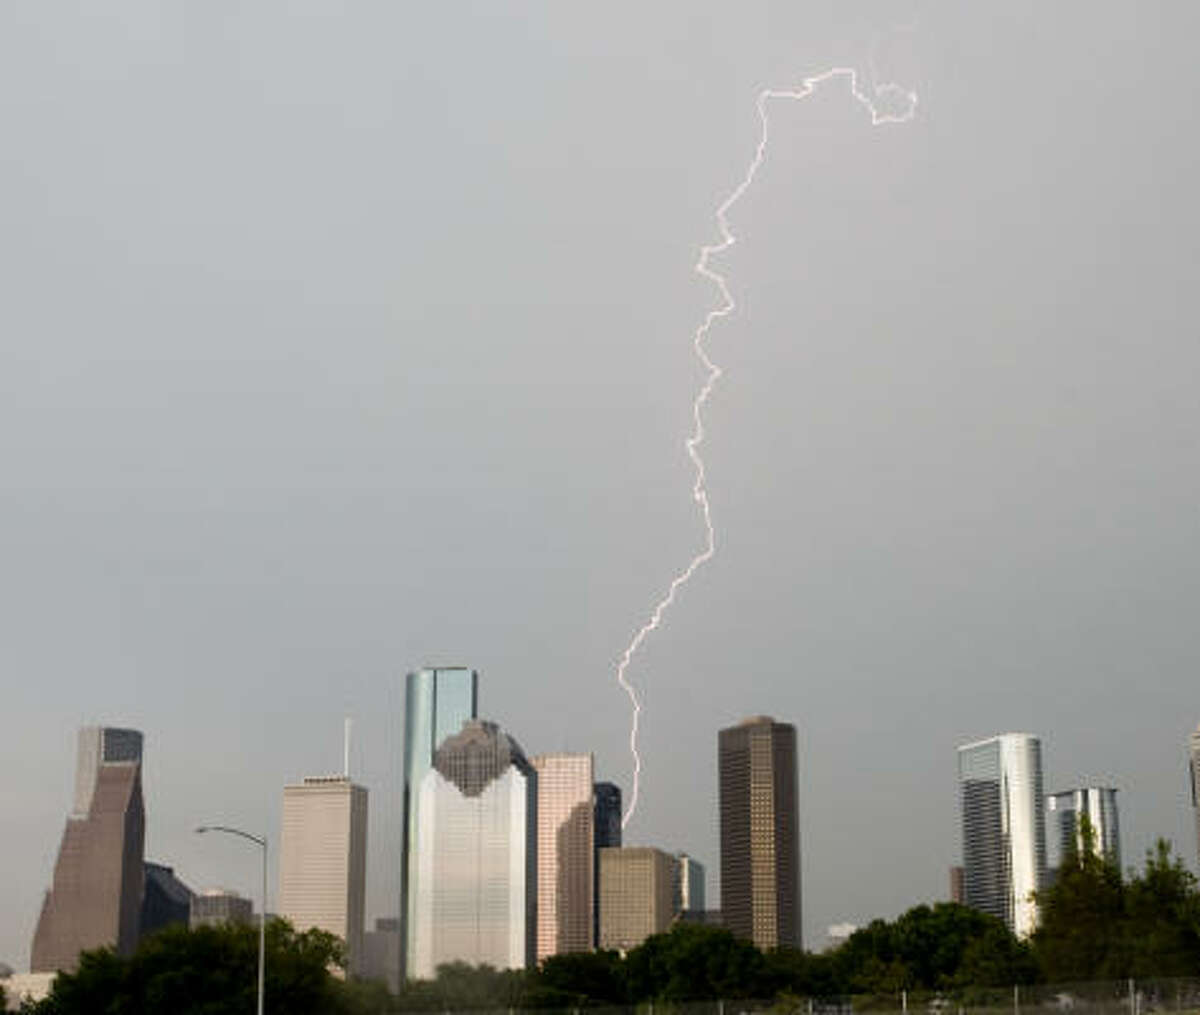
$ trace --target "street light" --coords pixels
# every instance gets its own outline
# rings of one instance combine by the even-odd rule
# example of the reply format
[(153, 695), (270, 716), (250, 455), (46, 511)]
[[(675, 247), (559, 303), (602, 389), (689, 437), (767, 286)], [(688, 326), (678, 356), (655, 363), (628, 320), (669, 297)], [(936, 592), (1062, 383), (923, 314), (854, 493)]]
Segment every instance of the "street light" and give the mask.
[(260, 913), (257, 1002), (257, 1015), (264, 1015), (265, 965), (265, 927), (267, 900), (267, 840), (265, 836), (260, 837), (236, 828), (218, 825), (198, 826), (195, 831), (200, 834), (208, 832), (220, 832), (244, 838), (260, 846), (262, 850), (262, 891)]

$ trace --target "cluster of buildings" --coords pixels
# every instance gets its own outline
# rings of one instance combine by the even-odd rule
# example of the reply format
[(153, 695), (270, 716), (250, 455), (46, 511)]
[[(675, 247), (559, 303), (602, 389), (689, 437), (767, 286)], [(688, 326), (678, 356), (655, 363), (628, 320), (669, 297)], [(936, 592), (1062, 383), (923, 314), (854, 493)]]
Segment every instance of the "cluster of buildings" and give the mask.
[[(626, 951), (679, 920), (719, 924), (764, 949), (802, 945), (796, 730), (767, 716), (751, 717), (718, 733), (721, 907), (707, 909), (704, 867), (688, 854), (622, 843), (621, 789), (597, 778), (591, 753), (526, 754), (514, 737), (478, 714), (479, 675), (468, 668), (429, 668), (407, 674), (398, 915), (365, 929), (368, 790), (342, 774), (306, 778), (284, 788), (279, 854), (278, 913), (300, 929), (322, 928), (345, 940), (350, 974), (385, 979), (395, 988), (406, 979), (429, 979), (446, 963), (487, 964), (500, 969), (529, 967), (552, 955), (602, 948)], [(129, 955), (142, 936), (173, 923), (198, 924), (252, 920), (251, 901), (225, 891), (193, 892), (166, 866), (145, 861), (141, 732), (90, 726), (79, 733), (74, 801), (31, 946), (31, 971), (46, 974), (74, 968), (80, 951), (106, 945)], [(1036, 893), (1051, 885), (1057, 863), (1073, 851), (1089, 848), (1121, 864), (1117, 791), (1110, 787), (1082, 787), (1044, 794), (1041, 741), (1031, 734), (1008, 732), (958, 748), (963, 863), (951, 869), (951, 898), (1000, 918), (1020, 937), (1031, 933), (1038, 921)], [(1200, 849), (1200, 727), (1190, 738), (1189, 759)], [(1093, 832), (1082, 835), (1082, 815)]]
[[(548, 956), (597, 948), (628, 950), (677, 921), (719, 922), (763, 948), (800, 945), (800, 880), (795, 727), (761, 715), (719, 732), (718, 741), (722, 888), (720, 911), (706, 909), (705, 868), (688, 854), (622, 843), (621, 790), (597, 778), (592, 754), (554, 753), (527, 755), (514, 737), (478, 714), (479, 674), (468, 668), (428, 668), (408, 674), (406, 682), (399, 914), (365, 928), (368, 790), (342, 774), (308, 777), (283, 789), (277, 911), (298, 929), (323, 928), (345, 941), (350, 974), (387, 980), (394, 989), (407, 978), (432, 978), (445, 963), (488, 964), (499, 969), (531, 967)], [(250, 901), (224, 891), (195, 893), (168, 868), (144, 859), (145, 814), (141, 786), (143, 737), (135, 730), (90, 726), (80, 731), (75, 798), (32, 943), (31, 970), (45, 975), (74, 968), (80, 951), (106, 945), (129, 955), (142, 937), (170, 924), (251, 920)]]
[[(1089, 850), (1120, 868), (1121, 860), (1117, 788), (1092, 785), (1044, 794), (1041, 739), (1029, 733), (1007, 733), (965, 745), (958, 749), (958, 772), (962, 829), (962, 865), (950, 868), (950, 899), (999, 917), (1020, 937), (1028, 936), (1039, 924), (1037, 893), (1052, 886), (1058, 865), (1068, 856)], [(1200, 769), (1200, 728), (1190, 737), (1189, 756), (1194, 806)], [(1200, 812), (1197, 808), (1197, 847), (1200, 852)]]

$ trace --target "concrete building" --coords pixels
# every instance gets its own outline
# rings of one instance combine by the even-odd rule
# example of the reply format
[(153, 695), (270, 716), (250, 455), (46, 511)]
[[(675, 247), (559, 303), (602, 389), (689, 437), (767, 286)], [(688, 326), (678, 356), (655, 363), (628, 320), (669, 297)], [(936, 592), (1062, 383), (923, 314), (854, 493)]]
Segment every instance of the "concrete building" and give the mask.
[(236, 892), (220, 889), (209, 889), (193, 896), (189, 920), (190, 928), (228, 924), (250, 924), (253, 920), (253, 908), (251, 900), (241, 896)]
[(401, 986), (399, 974), (399, 918), (377, 918), (374, 930), (368, 930), (364, 936), (364, 959), (361, 972), (362, 978), (385, 982), (392, 993), (398, 993)]
[(1189, 771), (1191, 786), (1191, 795), (1195, 821), (1197, 841), (1197, 859), (1200, 863), (1200, 724), (1190, 736), (1189, 743)]
[(675, 906), (677, 913), (694, 912), (704, 912), (706, 908), (705, 873), (704, 866), (686, 853), (680, 853), (676, 855), (677, 865), (677, 886)]
[(673, 922), (676, 912), (677, 872), (678, 863), (675, 857), (661, 850), (649, 847), (608, 847), (600, 849), (600, 949), (626, 951), (639, 945), (649, 936), (667, 931)]
[(134, 951), (139, 937), (144, 871), (144, 810), (141, 781), (143, 737), (137, 730), (87, 726), (79, 731), (74, 805), (66, 825), (55, 866), (53, 886), (46, 894), (32, 943), (30, 968), (35, 972), (73, 971), (80, 951), (109, 945), (125, 956)]
[(144, 884), (140, 918), (140, 937), (145, 937), (173, 924), (187, 927), (189, 923), (193, 891), (175, 875), (172, 867), (146, 861), (144, 867)]
[(412, 925), (413, 959), (408, 976), (431, 979), (441, 964), (459, 961), (502, 969), (525, 968), (536, 963), (538, 862), (537, 775), (517, 743), (491, 722), (467, 720), (459, 733), (446, 739), (436, 750), (433, 766), (420, 782), (419, 823), (414, 854), (416, 891)]
[(368, 812), (368, 791), (345, 776), (307, 777), (301, 783), (284, 787), (280, 863), (279, 913), (300, 930), (317, 928), (328, 931), (345, 941), (348, 972), (357, 976), (361, 965), (365, 916), (366, 855)]
[(963, 896), (965, 904), (998, 917), (1019, 937), (1027, 937), (1038, 925), (1038, 912), (1035, 894), (1046, 885), (1046, 857), (1041, 744), (1037, 737), (1023, 733), (1007, 733), (959, 747), (958, 758), (962, 823)]
[(1083, 853), (1084, 843), (1080, 818), (1086, 817), (1092, 831), (1092, 850), (1095, 855), (1105, 857), (1120, 870), (1121, 861), (1120, 834), (1116, 789), (1108, 787), (1087, 787), (1050, 794), (1046, 799), (1048, 867), (1056, 870), (1071, 853)]
[(723, 923), (733, 934), (752, 941), (758, 948), (801, 947), (801, 900), (796, 739), (795, 726), (760, 715), (718, 732), (720, 835), (721, 909)]
[(476, 671), (461, 667), (427, 668), (409, 673), (406, 678), (401, 851), (400, 948), (401, 980), (410, 976), (416, 946), (414, 920), (418, 883), (416, 845), (420, 827), (420, 786), (425, 776), (432, 769), (436, 748), (449, 737), (458, 733), (464, 722), (477, 718), (478, 690), (478, 675)]
[(537, 904), (537, 960), (563, 953), (589, 951), (593, 944), (595, 864), (593, 778), (593, 757), (589, 754), (559, 754), (536, 755), (529, 760), (537, 774), (537, 851), (538, 873)]

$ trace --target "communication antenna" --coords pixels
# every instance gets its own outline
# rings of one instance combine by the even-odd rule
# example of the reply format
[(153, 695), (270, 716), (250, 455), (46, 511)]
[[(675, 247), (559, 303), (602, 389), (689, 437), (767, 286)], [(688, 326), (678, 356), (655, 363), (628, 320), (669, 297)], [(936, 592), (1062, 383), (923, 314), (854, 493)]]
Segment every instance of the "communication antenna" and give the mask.
[(343, 777), (348, 780), (350, 776), (350, 750), (353, 719), (348, 716), (344, 718), (344, 754)]

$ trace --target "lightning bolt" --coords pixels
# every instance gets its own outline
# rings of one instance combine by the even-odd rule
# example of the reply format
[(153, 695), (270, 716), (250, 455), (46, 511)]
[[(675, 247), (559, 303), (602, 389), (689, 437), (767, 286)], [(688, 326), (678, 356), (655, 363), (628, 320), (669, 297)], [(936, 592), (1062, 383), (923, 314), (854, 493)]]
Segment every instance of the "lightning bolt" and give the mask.
[(627, 676), (629, 666), (649, 634), (658, 628), (682, 587), (716, 554), (716, 540), (706, 482), (706, 470), (699, 449), (705, 438), (703, 410), (723, 371), (708, 355), (704, 342), (715, 322), (729, 316), (737, 307), (724, 276), (709, 266), (711, 258), (731, 248), (737, 240), (726, 217), (752, 184), (765, 159), (769, 138), (768, 104), (776, 99), (801, 100), (811, 96), (821, 85), (835, 79), (846, 79), (852, 98), (869, 113), (872, 125), (907, 122), (915, 115), (918, 95), (895, 84), (872, 85), (869, 93), (860, 89), (856, 70), (837, 66), (802, 81), (801, 86), (785, 90), (765, 89), (757, 96), (756, 107), (761, 127), (760, 138), (753, 157), (740, 183), (715, 210), (719, 241), (702, 246), (694, 271), (717, 287), (721, 302), (709, 310), (693, 334), (693, 349), (707, 375), (692, 405), (693, 428), (684, 445), (696, 472), (691, 494), (700, 508), (706, 534), (705, 546), (672, 580), (666, 592), (656, 604), (645, 624), (638, 630), (620, 658), (615, 679), (629, 697), (632, 709), (629, 745), (633, 761), (632, 785), (629, 804), (622, 818), (622, 827), (627, 826), (637, 810), (642, 763), (637, 744), (642, 704)]

